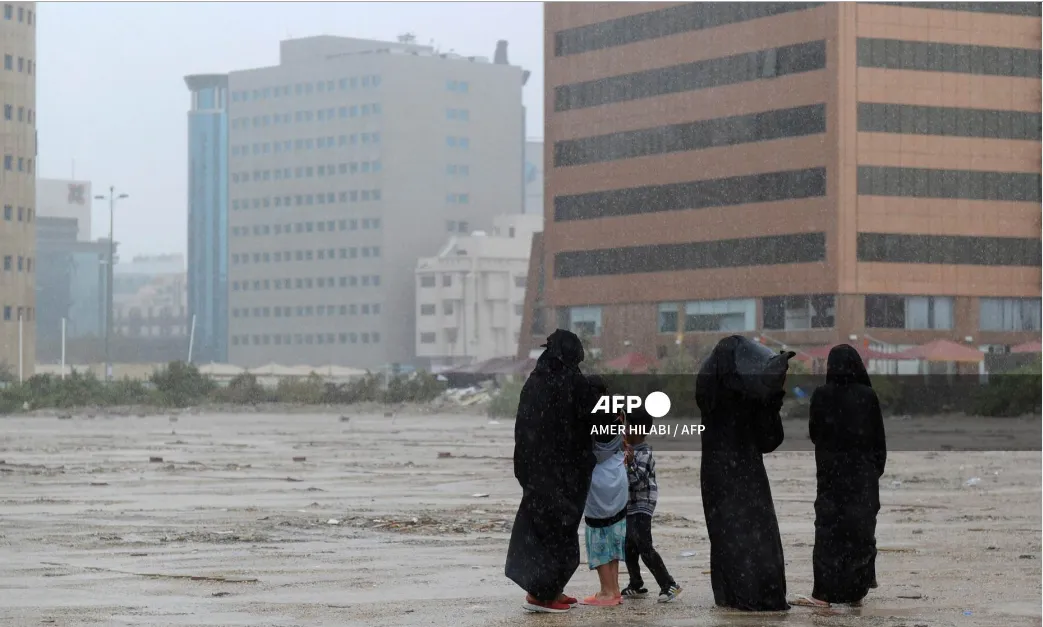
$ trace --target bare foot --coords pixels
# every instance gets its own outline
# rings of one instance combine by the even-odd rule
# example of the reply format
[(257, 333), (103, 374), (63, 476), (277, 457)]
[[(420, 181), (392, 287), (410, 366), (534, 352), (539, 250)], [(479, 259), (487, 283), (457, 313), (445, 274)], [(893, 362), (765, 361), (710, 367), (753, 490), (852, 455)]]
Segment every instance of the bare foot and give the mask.
[(816, 599), (807, 595), (798, 595), (791, 603), (791, 605), (806, 607), (830, 608), (830, 603)]

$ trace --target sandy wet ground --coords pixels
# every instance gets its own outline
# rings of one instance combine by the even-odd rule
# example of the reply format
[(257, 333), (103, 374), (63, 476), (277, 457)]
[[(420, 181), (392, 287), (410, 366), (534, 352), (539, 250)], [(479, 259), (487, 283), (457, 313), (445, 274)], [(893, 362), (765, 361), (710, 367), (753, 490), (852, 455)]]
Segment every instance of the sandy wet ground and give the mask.
[[(889, 457), (878, 528), (880, 589), (872, 592), (863, 609), (820, 613), (799, 607), (784, 615), (735, 614), (714, 609), (707, 572), (709, 551), (698, 493), (698, 453), (664, 452), (656, 456), (661, 498), (654, 528), (658, 548), (685, 592), (672, 606), (645, 599), (609, 609), (579, 608), (566, 616), (528, 616), (520, 611), (521, 592), (503, 576), (503, 560), (519, 492), (512, 473), (513, 422), (491, 423), (481, 416), (409, 416), (352, 415), (347, 423), (335, 415), (182, 415), (173, 422), (167, 415), (63, 420), (45, 417), (0, 419), (0, 625), (299, 626), (336, 625), (452, 625), (456, 627), (507, 625), (831, 626), (835, 625), (996, 627), (1040, 626), (1041, 459), (1039, 453), (895, 452)], [(767, 457), (786, 551), (790, 593), (810, 592), (814, 485), (813, 454), (792, 452)], [(596, 577), (582, 565), (567, 590), (577, 596), (594, 592)]]

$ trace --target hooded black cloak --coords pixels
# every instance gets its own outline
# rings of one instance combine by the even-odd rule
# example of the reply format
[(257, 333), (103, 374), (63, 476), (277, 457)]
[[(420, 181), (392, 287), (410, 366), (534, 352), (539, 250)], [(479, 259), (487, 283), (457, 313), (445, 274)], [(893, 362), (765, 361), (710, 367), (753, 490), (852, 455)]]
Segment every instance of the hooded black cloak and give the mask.
[(578, 368), (584, 357), (582, 345), (576, 334), (559, 329), (549, 337), (544, 351), (523, 387), (520, 397), (515, 428), (514, 470), (523, 493), (513, 528), (506, 561), (505, 575), (539, 601), (552, 601), (558, 597), (578, 567), (580, 559), (578, 533), (595, 464), (591, 436), (591, 412), (597, 401), (597, 393)]
[[(736, 363), (736, 353), (754, 354), (769, 350), (741, 336), (732, 336), (721, 341), (701, 367), (697, 380), (696, 400), (701, 412), (703, 426), (700, 482), (706, 524), (711, 546), (711, 583), (716, 605), (749, 611), (770, 611), (787, 610), (784, 554), (769, 483), (763, 461), (763, 454), (772, 452), (783, 442), (784, 434), (780, 414), (784, 379), (758, 377), (755, 373), (741, 372)], [(769, 392), (763, 388), (766, 380), (777, 386)], [(786, 362), (792, 353), (774, 356)]]
[(864, 598), (875, 579), (876, 544), (875, 539), (876, 518), (880, 508), (879, 481), (886, 463), (886, 441), (880, 405), (860, 356), (850, 345), (837, 345), (828, 355), (826, 384), (816, 389), (811, 398), (809, 430), (816, 451), (817, 483), (815, 538), (813, 554), (814, 580), (813, 598), (832, 603), (854, 603)]

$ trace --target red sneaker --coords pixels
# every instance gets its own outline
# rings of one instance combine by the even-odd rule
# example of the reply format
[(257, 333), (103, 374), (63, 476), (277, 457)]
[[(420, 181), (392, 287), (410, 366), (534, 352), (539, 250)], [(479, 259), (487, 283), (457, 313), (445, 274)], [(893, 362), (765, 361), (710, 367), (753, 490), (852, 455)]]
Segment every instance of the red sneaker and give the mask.
[(576, 605), (579, 601), (575, 598), (564, 594), (560, 594), (557, 601), (561, 603), (568, 604), (566, 605), (572, 606)]
[(540, 602), (530, 595), (527, 595), (523, 607), (527, 611), (535, 613), (563, 613), (570, 610), (571, 606), (558, 600), (547, 602)]

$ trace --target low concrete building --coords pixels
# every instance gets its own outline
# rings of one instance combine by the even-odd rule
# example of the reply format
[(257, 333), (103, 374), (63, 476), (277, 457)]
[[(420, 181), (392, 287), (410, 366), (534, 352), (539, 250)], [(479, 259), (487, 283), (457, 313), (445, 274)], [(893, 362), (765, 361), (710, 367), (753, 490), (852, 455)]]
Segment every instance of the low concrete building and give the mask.
[(495, 218), (493, 232), (474, 231), (469, 235), (452, 236), (436, 257), (419, 259), (416, 271), (416, 352), (419, 363), (430, 367), (449, 366), (516, 354), (521, 326), (532, 235), (542, 229), (542, 215), (511, 215)]
[(126, 362), (162, 362), (187, 359), (190, 325), (187, 313), (187, 277), (184, 255), (139, 256), (124, 264), (119, 263), (115, 266), (113, 306), (114, 360)]

